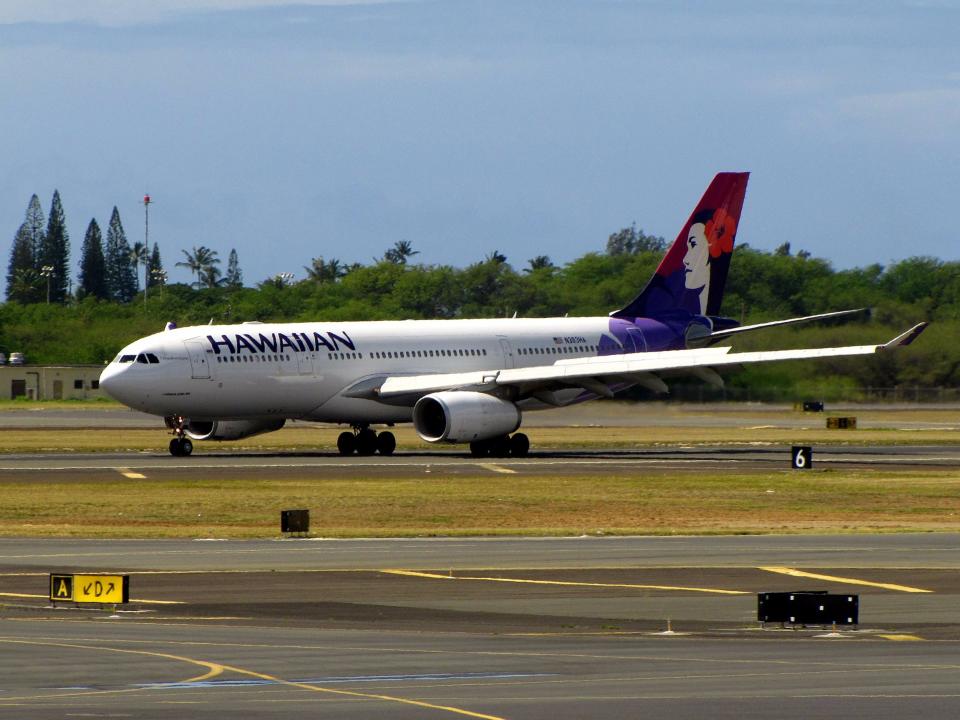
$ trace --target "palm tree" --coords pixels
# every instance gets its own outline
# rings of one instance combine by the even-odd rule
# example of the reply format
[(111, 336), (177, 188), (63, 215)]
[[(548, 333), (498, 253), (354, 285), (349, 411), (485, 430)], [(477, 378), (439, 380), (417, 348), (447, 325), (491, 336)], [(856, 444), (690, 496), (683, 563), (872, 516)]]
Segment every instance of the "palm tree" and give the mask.
[(149, 248), (143, 243), (136, 241), (130, 251), (130, 259), (134, 266), (135, 276), (136, 290), (139, 291), (139, 265), (142, 264), (145, 269), (145, 287), (149, 284), (146, 275), (148, 265), (150, 256)]
[(524, 269), (524, 273), (531, 273), (543, 269), (551, 269), (555, 267), (548, 255), (539, 255), (528, 260), (529, 267)]
[(411, 242), (406, 240), (395, 241), (394, 246), (386, 251), (383, 260), (397, 264), (405, 265), (408, 259), (414, 255), (419, 254), (419, 251), (414, 251)]
[[(196, 281), (192, 284), (198, 288), (206, 286), (205, 281), (205, 276), (209, 274), (209, 269), (214, 266), (220, 263), (217, 252), (210, 249), (205, 246), (194, 246), (192, 254), (186, 250), (181, 250), (185, 257), (185, 261), (177, 262), (175, 266), (180, 266), (187, 267), (196, 277)], [(219, 277), (219, 270), (216, 276)]]
[[(226, 282), (221, 278), (222, 272), (215, 264), (209, 264), (201, 270), (198, 280), (202, 287), (211, 288), (217, 287), (222, 285)], [(219, 262), (219, 259), (214, 262)]]
[(326, 261), (321, 257), (311, 259), (311, 266), (303, 266), (306, 273), (306, 279), (321, 284), (327, 282), (334, 282), (338, 279), (346, 274), (346, 269), (338, 259), (333, 259)]

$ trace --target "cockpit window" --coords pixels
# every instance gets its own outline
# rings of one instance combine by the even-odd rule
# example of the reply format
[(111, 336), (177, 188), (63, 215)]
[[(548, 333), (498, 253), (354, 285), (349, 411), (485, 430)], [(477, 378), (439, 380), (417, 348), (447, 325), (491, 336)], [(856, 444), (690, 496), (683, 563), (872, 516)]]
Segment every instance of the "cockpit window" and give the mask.
[(151, 353), (145, 353), (146, 357), (150, 364), (159, 364), (159, 360), (155, 354)]
[(121, 355), (118, 362), (122, 364), (125, 363), (130, 363), (135, 361), (136, 356), (131, 354)]

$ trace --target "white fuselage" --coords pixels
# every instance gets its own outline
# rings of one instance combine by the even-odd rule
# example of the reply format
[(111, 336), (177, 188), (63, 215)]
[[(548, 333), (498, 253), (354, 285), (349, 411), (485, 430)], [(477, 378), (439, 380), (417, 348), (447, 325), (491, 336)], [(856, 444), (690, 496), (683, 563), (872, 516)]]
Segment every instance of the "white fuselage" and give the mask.
[[(100, 381), (109, 394), (131, 407), (157, 415), (212, 419), (290, 418), (349, 423), (389, 423), (410, 421), (413, 403), (395, 404), (380, 401), (363, 388), (386, 376), (502, 370), (508, 368), (549, 365), (559, 360), (596, 356), (602, 354), (637, 351), (631, 339), (627, 348), (611, 334), (609, 317), (583, 318), (395, 321), (343, 323), (251, 323), (186, 327), (161, 332), (130, 343), (105, 370)], [(573, 401), (583, 390), (571, 389), (564, 401)]]

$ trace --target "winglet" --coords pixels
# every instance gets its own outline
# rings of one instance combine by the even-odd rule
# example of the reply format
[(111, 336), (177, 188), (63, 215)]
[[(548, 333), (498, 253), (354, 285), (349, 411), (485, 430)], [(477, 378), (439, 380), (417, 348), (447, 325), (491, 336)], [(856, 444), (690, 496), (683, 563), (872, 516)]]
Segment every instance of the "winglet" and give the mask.
[(879, 349), (890, 349), (896, 347), (909, 345), (925, 330), (929, 323), (923, 322), (916, 325), (907, 331), (899, 335), (885, 344), (881, 345)]

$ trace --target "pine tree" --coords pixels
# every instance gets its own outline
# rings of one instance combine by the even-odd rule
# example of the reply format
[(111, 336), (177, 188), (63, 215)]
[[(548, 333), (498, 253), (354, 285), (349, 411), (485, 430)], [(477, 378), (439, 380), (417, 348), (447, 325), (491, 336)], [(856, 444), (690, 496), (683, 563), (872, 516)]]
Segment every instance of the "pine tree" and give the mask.
[(237, 288), (242, 287), (243, 281), (242, 272), (239, 267), (237, 253), (235, 249), (231, 249), (228, 259), (227, 273), (224, 280), (226, 287)]
[(7, 300), (16, 302), (25, 303), (35, 302), (39, 299), (36, 288), (32, 288), (26, 282), (25, 272), (34, 273), (35, 261), (30, 231), (27, 222), (23, 222), (18, 230), (12, 246), (7, 276), (6, 295)]
[(63, 304), (67, 299), (70, 276), (69, 260), (70, 256), (69, 236), (66, 227), (64, 211), (59, 193), (56, 189), (53, 196), (45, 234), (40, 241), (39, 250), (36, 254), (36, 269), (43, 275), (43, 267), (50, 267), (49, 286), (49, 301)]
[(145, 279), (146, 287), (150, 288), (164, 284), (163, 269), (158, 244), (154, 242), (152, 252), (146, 262), (146, 275)]
[(45, 236), (44, 229), (46, 222), (39, 198), (36, 194), (32, 194), (25, 215), (25, 223), (27, 226), (31, 247), (31, 254), (33, 258), (34, 269), (36, 269), (36, 261)]
[(114, 206), (108, 228), (106, 244), (104, 253), (106, 285), (110, 299), (123, 303), (130, 302), (136, 294), (136, 276), (134, 267), (131, 261), (131, 250), (122, 225), (117, 207)]
[(109, 293), (106, 282), (106, 274), (101, 231), (95, 219), (91, 219), (85, 235), (81, 256), (78, 297), (91, 296), (101, 299), (109, 299)]

